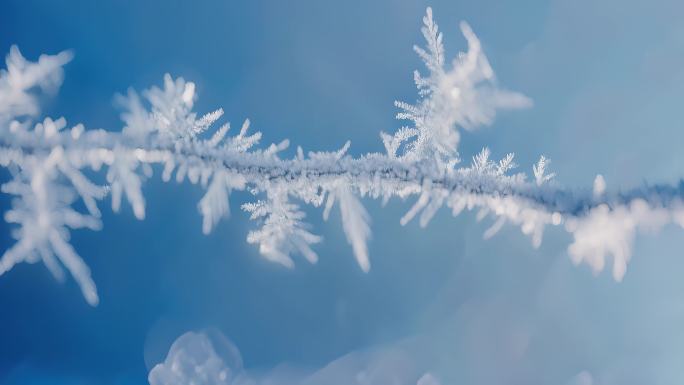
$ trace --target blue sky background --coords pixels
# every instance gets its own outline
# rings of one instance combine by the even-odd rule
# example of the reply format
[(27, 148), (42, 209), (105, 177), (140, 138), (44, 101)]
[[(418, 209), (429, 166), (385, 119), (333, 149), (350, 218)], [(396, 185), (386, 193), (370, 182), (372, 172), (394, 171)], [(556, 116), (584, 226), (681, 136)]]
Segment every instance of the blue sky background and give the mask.
[[(397, 223), (408, 204), (395, 201), (383, 209), (375, 201), (364, 201), (373, 216), (372, 271), (362, 274), (343, 235), (338, 214), (322, 223), (320, 210), (308, 209), (309, 218), (325, 241), (317, 250), (322, 260), (312, 267), (300, 259), (294, 272), (265, 262), (244, 238), (252, 226), (237, 205), (251, 197), (240, 193), (232, 197), (233, 216), (204, 237), (196, 204), (202, 193), (196, 186), (161, 183), (157, 174), (146, 186), (147, 220), (137, 222), (127, 206), (118, 216), (104, 209), (104, 230), (74, 232), (73, 243), (92, 269), (102, 301), (96, 309), (87, 306), (74, 282), (57, 283), (42, 265), (21, 265), (0, 278), (0, 384), (145, 384), (149, 368), (163, 359), (172, 341), (186, 330), (216, 327), (238, 345), (247, 367), (267, 370), (284, 361), (298, 368), (318, 368), (341, 356), (370, 349), (376, 354), (401, 346), (417, 366), (436, 372), (449, 384), (572, 384), (577, 373), (588, 371), (599, 384), (681, 384), (684, 380), (684, 290), (681, 234), (669, 229), (654, 237), (639, 237), (625, 281), (617, 285), (606, 273), (594, 278), (586, 267), (574, 268), (566, 255), (567, 235), (551, 231), (537, 251), (516, 228), (506, 228), (491, 240), (481, 241), (488, 223), (477, 223), (472, 212), (453, 219), (445, 209), (426, 229)], [(674, 0), (644, 2), (575, 0), (475, 1), (162, 1), (59, 1), (5, 0), (0, 7), (0, 53), (17, 43), (27, 58), (71, 48), (75, 54), (58, 97), (47, 101), (43, 112), (94, 128), (120, 129), (119, 113), (113, 106), (113, 95), (131, 86), (140, 89), (160, 83), (165, 72), (197, 82), (199, 112), (222, 107), (235, 126), (248, 116), (269, 144), (286, 138), (308, 150), (333, 150), (352, 140), (351, 154), (383, 150), (378, 131), (396, 130), (394, 99), (414, 101), (412, 70), (422, 66), (410, 47), (421, 42), (420, 25), (426, 6), (431, 5), (444, 34), (449, 59), (466, 46), (457, 22), (466, 19), (479, 36), (501, 84), (533, 98), (533, 109), (503, 114), (492, 127), (464, 135), (460, 150), (465, 160), (488, 144), (496, 156), (515, 151), (521, 166), (528, 170), (541, 153), (549, 156), (562, 184), (589, 187), (596, 173), (603, 173), (610, 189), (647, 182), (674, 182), (684, 174), (683, 130), (681, 112), (684, 83), (684, 4)], [(0, 248), (11, 246), (9, 227), (1, 222)], [(6, 196), (0, 198), (3, 211), (10, 206)]]

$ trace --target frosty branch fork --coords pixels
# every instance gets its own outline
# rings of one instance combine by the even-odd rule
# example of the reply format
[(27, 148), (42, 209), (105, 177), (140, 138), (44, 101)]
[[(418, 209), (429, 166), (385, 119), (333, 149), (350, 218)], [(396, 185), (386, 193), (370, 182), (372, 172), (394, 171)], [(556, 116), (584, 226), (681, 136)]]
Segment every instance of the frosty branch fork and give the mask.
[[(491, 214), (496, 220), (484, 236), (491, 237), (507, 222), (517, 225), (539, 246), (545, 226), (560, 226), (574, 236), (568, 251), (574, 263), (586, 262), (598, 273), (610, 259), (615, 280), (623, 279), (637, 230), (657, 229), (669, 223), (684, 225), (684, 187), (667, 185), (647, 186), (620, 193), (608, 193), (602, 176), (597, 176), (591, 189), (572, 191), (558, 187), (543, 155), (532, 168), (532, 178), (514, 172), (513, 153), (493, 162), (487, 147), (464, 166), (457, 151), (461, 133), (492, 123), (498, 110), (530, 107), (532, 102), (522, 94), (500, 88), (477, 37), (466, 23), (460, 25), (469, 47), (459, 54), (449, 67), (445, 63), (442, 36), (428, 8), (422, 30), (427, 46), (414, 48), (427, 67), (427, 75), (414, 74), (419, 99), (413, 104), (397, 102), (398, 118), (409, 123), (392, 134), (380, 133), (385, 151), (354, 158), (347, 154), (349, 141), (339, 151), (306, 153), (298, 147), (294, 158), (281, 157), (289, 141), (258, 148), (262, 133), (248, 134), (249, 120), (231, 137), (228, 124), (213, 128), (223, 115), (221, 108), (200, 117), (192, 110), (197, 97), (194, 83), (165, 75), (163, 87), (151, 87), (140, 95), (132, 90), (117, 99), (122, 108), (123, 129), (119, 132), (87, 129), (81, 124), (68, 128), (64, 118), (34, 122), (39, 110), (35, 95), (37, 89), (52, 91), (62, 83), (62, 67), (71, 60), (70, 52), (41, 56), (37, 62), (28, 62), (14, 46), (7, 57), (7, 70), (0, 72), (0, 164), (11, 172), (11, 180), (2, 185), (2, 192), (15, 196), (4, 220), (15, 225), (13, 235), (18, 241), (0, 257), (0, 275), (18, 263), (42, 261), (57, 279), (63, 279), (65, 267), (80, 286), (86, 300), (95, 306), (99, 300), (89, 269), (68, 241), (71, 228), (101, 228), (98, 201), (111, 194), (113, 211), (118, 211), (125, 196), (137, 218), (144, 219), (145, 203), (142, 186), (156, 166), (163, 169), (162, 178), (199, 184), (206, 192), (197, 206), (203, 218), (203, 231), (208, 234), (219, 220), (229, 213), (228, 195), (234, 190), (246, 190), (258, 198), (241, 206), (261, 227), (248, 233), (247, 241), (257, 245), (265, 258), (292, 268), (295, 252), (314, 263), (318, 257), (311, 247), (322, 239), (310, 231), (299, 203), (323, 206), (324, 219), (336, 203), (340, 210), (343, 229), (361, 269), (370, 270), (367, 243), (370, 237), (370, 219), (359, 198), (365, 197), (381, 199), (419, 197), (400, 222), (405, 224), (418, 214), (421, 227), (444, 205), (456, 215), (464, 209), (479, 209), (478, 219)], [(86, 208), (78, 211), (73, 204), (80, 199)], [(100, 184), (91, 180), (105, 174), (107, 179)]]

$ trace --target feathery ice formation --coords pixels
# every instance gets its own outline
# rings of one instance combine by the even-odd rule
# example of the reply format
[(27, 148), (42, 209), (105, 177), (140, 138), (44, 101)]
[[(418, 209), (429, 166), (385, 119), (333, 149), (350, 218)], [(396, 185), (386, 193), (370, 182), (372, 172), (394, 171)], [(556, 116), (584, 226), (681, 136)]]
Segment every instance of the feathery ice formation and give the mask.
[[(223, 115), (221, 108), (201, 116), (192, 110), (197, 97), (194, 83), (165, 74), (163, 88), (153, 87), (139, 94), (132, 90), (117, 99), (126, 111), (122, 115), (124, 126), (120, 132), (89, 130), (80, 124), (69, 128), (63, 118), (33, 122), (39, 111), (35, 90), (53, 91), (62, 83), (62, 67), (71, 60), (70, 52), (41, 56), (37, 62), (28, 62), (14, 46), (7, 57), (7, 70), (0, 71), (0, 164), (11, 172), (11, 180), (2, 185), (2, 192), (16, 196), (4, 220), (17, 226), (12, 230), (17, 242), (0, 257), (0, 276), (18, 263), (42, 261), (58, 280), (64, 279), (64, 267), (78, 283), (88, 304), (96, 305), (99, 298), (90, 271), (69, 242), (70, 230), (82, 228), (101, 229), (99, 201), (111, 194), (112, 210), (119, 211), (124, 196), (138, 219), (145, 217), (145, 199), (141, 187), (156, 166), (162, 169), (162, 180), (190, 181), (206, 190), (197, 207), (203, 218), (202, 232), (209, 233), (218, 221), (229, 214), (229, 194), (235, 190), (246, 190), (260, 199), (241, 205), (261, 227), (246, 236), (265, 258), (289, 267), (294, 265), (291, 255), (298, 253), (314, 264), (318, 257), (311, 247), (322, 239), (309, 231), (299, 204), (322, 206), (325, 219), (336, 204), (340, 208), (343, 229), (361, 270), (370, 270), (367, 243), (370, 237), (370, 219), (359, 198), (367, 197), (381, 199), (419, 197), (400, 222), (406, 224), (417, 215), (423, 228), (443, 205), (456, 215), (464, 209), (479, 209), (479, 218), (490, 215), (497, 219), (484, 236), (490, 238), (507, 222), (517, 225), (539, 246), (546, 225), (562, 226), (575, 237), (568, 250), (574, 263), (586, 262), (598, 273), (610, 259), (615, 280), (623, 279), (636, 231), (657, 229), (671, 222), (684, 226), (684, 186), (659, 185), (612, 193), (605, 191), (605, 180), (597, 175), (592, 191), (571, 191), (550, 183), (555, 174), (547, 172), (548, 160), (542, 156), (529, 179), (524, 173), (510, 173), (515, 167), (512, 153), (495, 162), (486, 148), (463, 167), (457, 150), (461, 132), (492, 124), (497, 111), (530, 107), (531, 101), (524, 95), (499, 88), (492, 69), (475, 34), (465, 22), (460, 25), (469, 47), (446, 66), (441, 35), (428, 7), (422, 30), (427, 47), (413, 47), (427, 67), (427, 74), (414, 73), (419, 96), (416, 104), (397, 102), (398, 118), (409, 123), (392, 134), (380, 133), (386, 151), (354, 158), (348, 155), (349, 141), (337, 152), (304, 152), (298, 146), (295, 158), (284, 158), (279, 155), (290, 144), (287, 140), (258, 149), (261, 133), (248, 134), (249, 121), (245, 121), (237, 135), (229, 136), (229, 124), (213, 128)], [(107, 180), (97, 183), (83, 173), (86, 169)], [(80, 200), (86, 209), (82, 212), (72, 206)]]

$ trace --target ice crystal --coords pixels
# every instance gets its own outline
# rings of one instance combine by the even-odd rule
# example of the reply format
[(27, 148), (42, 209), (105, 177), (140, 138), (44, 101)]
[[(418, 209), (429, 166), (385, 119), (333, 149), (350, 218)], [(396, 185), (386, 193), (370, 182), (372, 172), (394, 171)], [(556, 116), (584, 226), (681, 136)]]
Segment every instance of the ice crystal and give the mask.
[[(17, 242), (0, 256), (0, 275), (8, 271), (17, 263), (42, 261), (59, 280), (65, 267), (78, 283), (88, 303), (95, 305), (99, 299), (89, 269), (68, 241), (71, 229), (100, 229), (98, 202), (110, 194), (113, 211), (119, 211), (125, 198), (139, 220), (145, 217), (145, 197), (141, 188), (157, 167), (163, 180), (189, 181), (206, 190), (198, 204), (204, 234), (229, 214), (229, 198), (232, 191), (249, 191), (256, 201), (241, 205), (261, 227), (248, 233), (247, 242), (257, 244), (263, 257), (289, 267), (294, 266), (293, 254), (300, 254), (312, 264), (319, 258), (312, 247), (322, 239), (311, 232), (300, 205), (324, 206), (324, 218), (337, 203), (345, 235), (363, 272), (371, 268), (368, 244), (371, 235), (370, 218), (362, 203), (362, 197), (389, 199), (417, 196), (417, 200), (400, 221), (404, 225), (417, 216), (423, 228), (441, 207), (447, 206), (455, 216), (465, 209), (478, 211), (478, 219), (491, 216), (497, 219), (484, 236), (489, 239), (507, 222), (518, 226), (539, 246), (546, 225), (561, 226), (575, 237), (568, 251), (574, 263), (586, 262), (598, 272), (612, 259), (614, 279), (623, 279), (636, 231), (657, 229), (668, 223), (684, 224), (683, 186), (660, 185), (610, 193), (602, 176), (596, 178), (593, 191), (563, 189), (553, 182), (546, 156), (532, 167), (532, 180), (524, 173), (510, 173), (516, 166), (512, 152), (496, 162), (487, 148), (474, 157), (470, 166), (460, 166), (458, 147), (461, 131), (491, 124), (498, 111), (531, 106), (531, 100), (521, 94), (500, 88), (478, 39), (466, 22), (459, 25), (469, 47), (447, 67), (441, 33), (428, 7), (422, 30), (427, 46), (414, 48), (427, 67), (427, 74), (414, 73), (419, 98), (415, 104), (398, 102), (398, 118), (410, 122), (392, 134), (380, 133), (386, 153), (372, 153), (355, 158), (348, 155), (349, 141), (339, 151), (305, 153), (300, 147), (295, 158), (286, 159), (279, 156), (290, 141), (259, 147), (261, 133), (248, 134), (250, 123), (246, 120), (237, 134), (230, 136), (228, 123), (216, 127), (224, 114), (221, 108), (205, 114), (195, 112), (196, 84), (165, 74), (162, 87), (153, 87), (139, 94), (133, 90), (116, 98), (122, 109), (123, 128), (120, 132), (88, 129), (79, 124), (69, 128), (63, 118), (33, 122), (39, 111), (35, 90), (53, 91), (62, 81), (62, 68), (71, 58), (70, 52), (41, 56), (37, 62), (28, 62), (14, 46), (7, 57), (7, 70), (0, 72), (0, 165), (10, 170), (11, 180), (2, 186), (2, 192), (15, 196), (4, 220), (16, 226), (12, 232)], [(74, 207), (79, 199), (85, 208), (83, 213)]]

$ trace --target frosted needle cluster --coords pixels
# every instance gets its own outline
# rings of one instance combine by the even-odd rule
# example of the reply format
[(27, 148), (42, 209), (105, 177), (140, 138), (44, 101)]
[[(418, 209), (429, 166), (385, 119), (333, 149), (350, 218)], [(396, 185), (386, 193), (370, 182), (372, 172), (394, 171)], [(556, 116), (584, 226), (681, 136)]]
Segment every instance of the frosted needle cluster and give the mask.
[(42, 261), (58, 280), (66, 278), (65, 270), (77, 281), (87, 302), (96, 306), (99, 297), (89, 269), (70, 242), (70, 231), (82, 228), (98, 230), (102, 227), (99, 202), (110, 198), (112, 210), (119, 211), (125, 199), (138, 219), (145, 218), (144, 182), (159, 171), (163, 180), (190, 181), (206, 191), (197, 205), (205, 234), (230, 213), (229, 197), (233, 191), (247, 190), (255, 199), (240, 206), (259, 225), (246, 236), (265, 258), (288, 267), (294, 266), (293, 255), (300, 255), (313, 264), (317, 261), (316, 246), (322, 239), (307, 225), (301, 205), (321, 206), (324, 218), (336, 207), (340, 210), (343, 230), (361, 270), (369, 271), (371, 264), (367, 245), (371, 235), (371, 221), (361, 198), (388, 200), (395, 197), (416, 202), (400, 220), (404, 225), (416, 217), (424, 228), (437, 211), (446, 206), (455, 216), (465, 209), (478, 211), (478, 218), (493, 217), (493, 225), (484, 235), (489, 239), (506, 223), (517, 225), (538, 247), (546, 226), (560, 226), (574, 237), (567, 251), (575, 263), (587, 262), (597, 273), (611, 262), (614, 279), (623, 279), (637, 230), (656, 230), (671, 222), (684, 226), (683, 186), (659, 185), (612, 193), (607, 191), (604, 179), (598, 175), (593, 189), (572, 191), (558, 186), (544, 156), (531, 169), (531, 176), (516, 171), (513, 153), (495, 161), (487, 147), (465, 164), (458, 154), (460, 134), (491, 124), (499, 111), (529, 107), (533, 103), (526, 96), (500, 87), (476, 35), (466, 23), (459, 24), (468, 48), (447, 63), (442, 36), (429, 8), (423, 19), (424, 47), (413, 47), (425, 64), (426, 71), (413, 74), (419, 95), (415, 103), (397, 102), (397, 118), (407, 123), (393, 133), (380, 133), (385, 152), (348, 156), (349, 141), (336, 152), (305, 152), (298, 146), (294, 158), (281, 156), (290, 141), (263, 146), (261, 132), (250, 133), (248, 120), (236, 131), (222, 121), (222, 108), (202, 115), (193, 110), (197, 95), (195, 84), (166, 74), (161, 88), (153, 86), (140, 94), (132, 90), (116, 99), (123, 108), (121, 131), (86, 129), (83, 124), (69, 126), (64, 118), (38, 120), (39, 108), (36, 96), (40, 91), (53, 93), (62, 82), (63, 66), (73, 58), (69, 52), (41, 56), (37, 62), (28, 62), (14, 46), (6, 58), (7, 69), (0, 72), (0, 165), (8, 169), (11, 179), (2, 185), (1, 191), (14, 197), (3, 219), (12, 225), (16, 243), (0, 256), (0, 275), (19, 263)]

